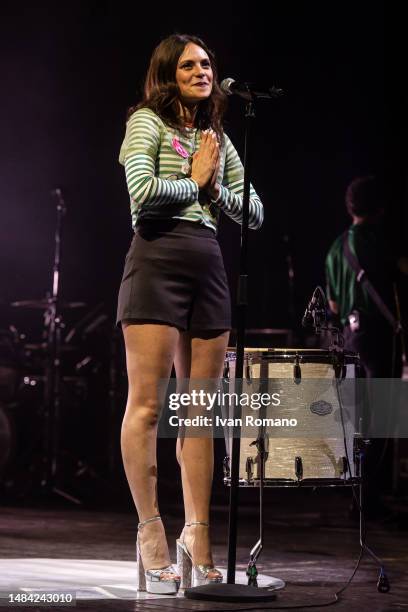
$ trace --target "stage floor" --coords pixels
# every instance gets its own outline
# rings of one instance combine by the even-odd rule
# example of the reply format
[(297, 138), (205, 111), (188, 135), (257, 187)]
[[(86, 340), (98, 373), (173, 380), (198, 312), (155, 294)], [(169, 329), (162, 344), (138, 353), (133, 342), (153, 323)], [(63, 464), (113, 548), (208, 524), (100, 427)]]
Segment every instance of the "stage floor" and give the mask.
[[(75, 610), (109, 611), (202, 610), (241, 610), (244, 604), (224, 604), (187, 600), (181, 591), (177, 597), (147, 595), (136, 591), (134, 553), (136, 534), (136, 518), (129, 513), (111, 513), (86, 511), (79, 509), (37, 509), (2, 507), (0, 511), (0, 592), (3, 596), (10, 591), (25, 593), (61, 592), (74, 591), (77, 598)], [(326, 493), (322, 504), (291, 504), (267, 505), (265, 547), (258, 565), (260, 586), (268, 586), (271, 577), (283, 579), (287, 587), (277, 592), (276, 602), (245, 606), (245, 610), (261, 610), (315, 604), (318, 611), (351, 576), (359, 551), (357, 523), (347, 516), (347, 505), (344, 500), (330, 499), (330, 494)], [(382, 556), (391, 584), (391, 592), (381, 595), (376, 588), (378, 569), (374, 562), (365, 555), (353, 582), (336, 606), (336, 610), (385, 611), (408, 610), (408, 551), (407, 532), (398, 530), (396, 521), (368, 522), (368, 543), (377, 555)], [(256, 504), (241, 509), (237, 555), (237, 582), (246, 583), (245, 571), (249, 551), (257, 539)], [(227, 508), (217, 507), (212, 513), (212, 531), (216, 564), (226, 571)], [(183, 525), (177, 508), (169, 508), (164, 516), (173, 560), (175, 560), (175, 540)], [(71, 608), (55, 605), (30, 608), (15, 604), (6, 608), (3, 603), (0, 609), (31, 610), (67, 610)]]

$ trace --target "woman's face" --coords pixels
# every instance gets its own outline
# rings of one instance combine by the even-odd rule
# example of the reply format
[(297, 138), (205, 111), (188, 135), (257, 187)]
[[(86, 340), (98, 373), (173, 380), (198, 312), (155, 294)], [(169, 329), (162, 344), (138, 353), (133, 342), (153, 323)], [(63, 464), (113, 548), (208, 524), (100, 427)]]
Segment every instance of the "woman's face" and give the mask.
[(196, 104), (210, 96), (212, 91), (213, 75), (210, 60), (206, 52), (199, 46), (193, 43), (188, 43), (185, 48), (178, 61), (176, 72), (176, 81), (179, 88), (181, 102), (187, 106), (192, 104)]

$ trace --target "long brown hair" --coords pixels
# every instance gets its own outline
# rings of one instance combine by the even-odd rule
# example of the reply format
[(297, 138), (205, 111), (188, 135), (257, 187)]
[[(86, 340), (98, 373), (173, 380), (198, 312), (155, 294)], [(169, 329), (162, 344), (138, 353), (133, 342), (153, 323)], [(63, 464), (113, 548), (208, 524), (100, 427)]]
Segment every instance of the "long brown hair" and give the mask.
[(144, 85), (144, 97), (139, 104), (129, 109), (128, 118), (137, 110), (141, 108), (149, 108), (162, 118), (166, 124), (183, 132), (185, 128), (183, 120), (179, 115), (179, 91), (176, 81), (176, 71), (179, 59), (188, 43), (193, 43), (201, 47), (208, 55), (213, 73), (213, 83), (211, 96), (199, 103), (195, 119), (195, 127), (202, 129), (212, 128), (217, 134), (220, 142), (222, 142), (223, 134), (222, 119), (227, 106), (226, 96), (219, 87), (215, 56), (202, 40), (195, 36), (184, 34), (173, 34), (160, 42), (153, 52)]

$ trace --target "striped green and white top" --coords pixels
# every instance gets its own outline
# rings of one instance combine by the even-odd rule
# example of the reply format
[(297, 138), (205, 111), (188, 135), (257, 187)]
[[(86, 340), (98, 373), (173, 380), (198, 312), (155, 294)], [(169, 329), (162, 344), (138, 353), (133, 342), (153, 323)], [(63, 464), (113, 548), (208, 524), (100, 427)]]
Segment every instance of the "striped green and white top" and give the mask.
[[(244, 176), (243, 167), (238, 155), (228, 136), (224, 133), (224, 142), (221, 148), (220, 168), (217, 182), (221, 185), (218, 200), (212, 201), (209, 195), (199, 191), (197, 183), (190, 177), (190, 165), (185, 157), (187, 153), (190, 158), (200, 145), (201, 131), (194, 128), (188, 129), (186, 136), (166, 125), (161, 118), (148, 108), (142, 108), (133, 113), (127, 123), (125, 137), (121, 147), (119, 160), (125, 167), (127, 185), (130, 198), (132, 225), (134, 229), (141, 219), (178, 219), (192, 221), (206, 225), (216, 231), (221, 209), (238, 224), (242, 219), (243, 188)], [(251, 184), (249, 219), (249, 228), (258, 229), (263, 221), (263, 206)]]

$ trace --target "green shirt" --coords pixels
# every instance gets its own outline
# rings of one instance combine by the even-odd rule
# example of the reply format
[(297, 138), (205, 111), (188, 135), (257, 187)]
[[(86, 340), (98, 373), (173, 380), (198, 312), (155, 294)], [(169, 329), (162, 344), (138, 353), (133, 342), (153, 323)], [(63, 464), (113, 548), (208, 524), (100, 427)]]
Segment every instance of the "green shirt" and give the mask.
[[(119, 160), (125, 167), (133, 229), (141, 219), (179, 219), (197, 222), (205, 225), (216, 231), (221, 209), (236, 222), (242, 221), (243, 166), (234, 147), (226, 134), (220, 152), (220, 168), (217, 182), (220, 184), (220, 196), (213, 202), (208, 195), (199, 191), (198, 185), (190, 176), (191, 164), (180, 152), (188, 154), (189, 158), (199, 149), (201, 138), (201, 131), (195, 128), (187, 129), (184, 135), (166, 125), (161, 118), (148, 108), (142, 108), (133, 113), (127, 123), (125, 137), (120, 151)], [(258, 229), (263, 221), (263, 206), (252, 185), (250, 195), (249, 228)]]
[[(343, 234), (334, 241), (326, 258), (327, 298), (334, 301), (338, 304), (340, 320), (343, 325), (347, 323), (347, 318), (351, 311), (356, 310), (371, 319), (385, 320), (378, 308), (366, 291), (356, 279), (356, 275), (350, 266), (343, 252)], [(394, 310), (393, 299), (393, 284), (394, 272), (392, 264), (392, 260), (379, 224), (363, 223), (352, 225), (348, 230), (348, 237), (351, 251), (357, 256), (361, 267), (365, 270), (369, 279), (383, 300), (392, 311)]]

